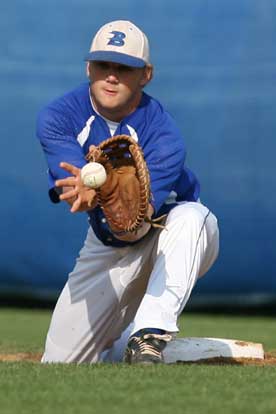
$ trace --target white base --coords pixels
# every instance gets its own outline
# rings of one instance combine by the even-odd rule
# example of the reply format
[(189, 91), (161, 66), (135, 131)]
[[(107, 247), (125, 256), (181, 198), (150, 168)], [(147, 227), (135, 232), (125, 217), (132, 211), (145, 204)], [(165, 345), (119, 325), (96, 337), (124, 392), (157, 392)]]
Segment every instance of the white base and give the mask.
[(242, 358), (259, 359), (264, 359), (264, 350), (262, 344), (238, 340), (215, 338), (199, 338), (191, 337), (189, 338), (178, 338), (168, 343), (164, 351), (163, 351), (165, 363), (186, 362), (190, 362), (214, 358), (231, 358), (238, 359)]

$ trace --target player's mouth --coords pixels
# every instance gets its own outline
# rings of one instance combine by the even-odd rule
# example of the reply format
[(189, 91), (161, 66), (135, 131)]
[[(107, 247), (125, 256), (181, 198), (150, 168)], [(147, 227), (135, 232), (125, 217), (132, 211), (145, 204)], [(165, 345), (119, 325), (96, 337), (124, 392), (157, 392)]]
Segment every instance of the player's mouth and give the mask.
[(104, 89), (104, 93), (109, 96), (115, 96), (118, 92), (114, 90), (110, 89)]

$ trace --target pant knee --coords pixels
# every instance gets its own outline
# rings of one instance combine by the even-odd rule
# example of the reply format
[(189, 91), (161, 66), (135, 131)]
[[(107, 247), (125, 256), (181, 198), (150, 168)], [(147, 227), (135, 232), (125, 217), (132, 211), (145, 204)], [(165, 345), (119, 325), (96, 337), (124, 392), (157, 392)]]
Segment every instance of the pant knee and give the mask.
[(206, 207), (198, 203), (194, 202), (189, 202), (180, 205), (174, 208), (169, 214), (167, 220), (168, 225), (177, 220), (178, 226), (182, 221), (186, 225), (191, 225), (202, 226), (206, 220), (210, 212)]

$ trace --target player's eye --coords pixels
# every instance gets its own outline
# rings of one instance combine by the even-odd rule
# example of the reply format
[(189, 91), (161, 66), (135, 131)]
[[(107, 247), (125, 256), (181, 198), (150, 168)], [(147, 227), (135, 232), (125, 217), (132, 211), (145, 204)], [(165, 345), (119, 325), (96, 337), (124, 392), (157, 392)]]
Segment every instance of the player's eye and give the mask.
[(121, 64), (117, 64), (103, 61), (94, 61), (93, 63), (95, 68), (102, 71), (112, 71), (123, 74), (125, 73), (129, 73), (135, 70), (135, 68), (125, 65)]
[(102, 70), (106, 70), (109, 69), (109, 65), (110, 67), (109, 63), (102, 61), (95, 61), (94, 63), (97, 68)]
[(135, 69), (129, 66), (123, 65), (119, 65), (118, 67), (118, 71), (123, 72), (131, 72)]

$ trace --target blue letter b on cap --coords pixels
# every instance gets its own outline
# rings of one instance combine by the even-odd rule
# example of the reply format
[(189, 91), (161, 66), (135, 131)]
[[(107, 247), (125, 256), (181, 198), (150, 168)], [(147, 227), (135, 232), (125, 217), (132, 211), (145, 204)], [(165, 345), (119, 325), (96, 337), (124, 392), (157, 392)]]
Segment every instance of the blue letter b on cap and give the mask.
[(116, 31), (112, 31), (113, 37), (109, 40), (108, 45), (119, 46), (123, 46), (125, 43), (123, 39), (127, 36), (122, 32)]

